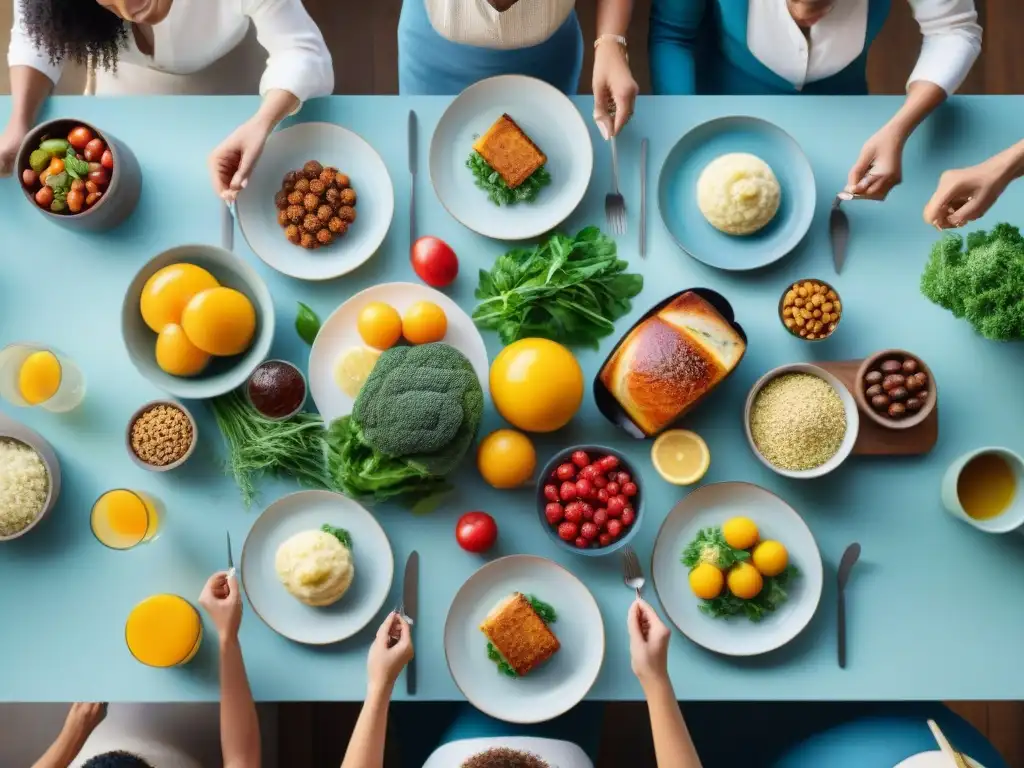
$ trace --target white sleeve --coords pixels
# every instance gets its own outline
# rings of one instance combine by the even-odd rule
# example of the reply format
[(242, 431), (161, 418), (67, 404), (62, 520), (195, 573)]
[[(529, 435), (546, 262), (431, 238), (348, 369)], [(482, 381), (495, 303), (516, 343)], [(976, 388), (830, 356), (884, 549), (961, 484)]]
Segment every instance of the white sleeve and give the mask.
[(915, 17), (920, 26), (923, 37), (921, 52), (916, 65), (907, 83), (921, 80), (931, 82), (943, 88), (948, 95), (954, 93), (964, 81), (981, 51), (982, 30), (977, 21), (977, 13), (973, 0), (909, 0)]
[(258, 41), (270, 55), (260, 85), (261, 96), (274, 89), (284, 90), (294, 94), (302, 103), (311, 98), (332, 94), (334, 86), (334, 78), (332, 58), (319, 29), (303, 6), (302, 0), (243, 0), (243, 8), (256, 27)]
[(15, 0), (13, 10), (13, 21), (8, 53), (8, 67), (21, 66), (26, 66), (34, 69), (44, 74), (55, 84), (60, 80), (62, 66), (51, 62), (48, 54), (37, 47), (25, 28), (22, 7), (23, 0)]

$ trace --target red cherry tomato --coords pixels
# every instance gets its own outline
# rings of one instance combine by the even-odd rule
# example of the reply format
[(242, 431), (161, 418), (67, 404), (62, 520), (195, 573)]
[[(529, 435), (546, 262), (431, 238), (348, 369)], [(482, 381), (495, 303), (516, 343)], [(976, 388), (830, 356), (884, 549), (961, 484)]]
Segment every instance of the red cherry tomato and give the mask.
[(569, 522), (563, 522), (558, 526), (557, 533), (560, 538), (565, 541), (572, 541), (578, 536), (578, 527), (576, 524)]
[(615, 518), (620, 517), (627, 504), (622, 496), (615, 496), (608, 499), (607, 506), (609, 516)]
[(627, 497), (633, 497), (637, 495), (638, 489), (635, 483), (628, 481), (623, 483), (621, 489), (622, 494)]
[(104, 169), (111, 170), (113, 169), (113, 156), (111, 150), (108, 148), (104, 150), (104, 151), (100, 159), (101, 164)]
[(562, 483), (559, 492), (560, 500), (567, 502), (575, 500), (577, 496), (575, 482), (567, 481)]
[(615, 479), (621, 486), (632, 481), (632, 479), (628, 472), (621, 471), (616, 474)]
[(610, 479), (605, 488), (610, 496), (614, 496), (620, 493), (620, 487), (618, 483)]
[(87, 142), (84, 148), (83, 153), (86, 161), (93, 162), (99, 162), (101, 159), (106, 147), (102, 139), (94, 138)]
[(610, 495), (605, 487), (596, 491), (595, 498), (602, 504), (607, 504), (610, 498)]
[(82, 152), (90, 142), (94, 140), (94, 136), (91, 130), (84, 126), (77, 126), (68, 134), (68, 143), (78, 152)]
[(597, 525), (599, 529), (603, 529), (606, 525), (609, 519), (608, 512), (606, 508), (598, 508), (593, 515), (592, 522)]
[(456, 527), (456, 539), (460, 547), (467, 551), (477, 553), (486, 552), (494, 543), (498, 534), (498, 528), (493, 518), (485, 512), (479, 511), (471, 511), (459, 518)]
[(598, 469), (593, 465), (587, 465), (580, 470), (579, 475), (580, 479), (586, 479), (592, 481), (599, 473)]
[(602, 458), (598, 463), (602, 472), (609, 472), (615, 469), (619, 466), (619, 459), (613, 455), (609, 455)]
[(411, 249), (411, 260), (413, 268), (419, 278), (429, 285), (436, 287), (444, 287), (452, 283), (456, 278), (458, 271), (458, 260), (454, 251), (443, 241), (435, 237), (425, 236), (416, 240)]
[(609, 533), (602, 533), (598, 538), (599, 545), (602, 547), (606, 547), (610, 545), (613, 540)]
[(589, 480), (582, 478), (576, 481), (576, 489), (577, 495), (581, 498), (585, 498), (589, 497), (593, 490), (592, 486)]
[(584, 522), (580, 528), (580, 535), (584, 538), (590, 540), (596, 538), (599, 534), (599, 529), (597, 525), (592, 522)]
[(576, 524), (580, 524), (583, 518), (582, 509), (582, 503), (578, 502), (572, 502), (565, 506), (564, 519), (568, 522)]
[(36, 187), (39, 182), (39, 174), (31, 168), (26, 168), (22, 174), (22, 181), (24, 186), (30, 189)]
[(581, 469), (585, 468), (591, 463), (588, 454), (584, 451), (580, 450), (572, 453), (571, 458), (572, 463)]
[(556, 468), (556, 475), (560, 481), (572, 480), (576, 474), (576, 467), (571, 463), (563, 463)]
[(619, 519), (624, 527), (629, 527), (635, 522), (635, 513), (632, 507), (626, 507), (623, 511)]
[(582, 503), (582, 514), (584, 520), (589, 521), (593, 519), (594, 515), (594, 507), (587, 503)]
[(549, 483), (544, 486), (543, 493), (545, 498), (549, 501), (559, 501), (559, 489), (555, 484)]
[(608, 480), (602, 475), (598, 474), (593, 477), (591, 481), (594, 486), (598, 489), (603, 489), (607, 486)]
[(582, 536), (576, 538), (574, 543), (577, 548), (583, 549), (588, 547), (590, 543), (588, 539)]
[(619, 520), (613, 519), (607, 523), (606, 530), (607, 532), (613, 539), (618, 537), (622, 533), (623, 529), (622, 523)]
[(39, 206), (48, 209), (53, 201), (54, 197), (53, 188), (44, 185), (36, 192), (34, 198)]
[(102, 190), (108, 185), (110, 178), (108, 172), (101, 168), (97, 170), (90, 171), (87, 176), (87, 180), (93, 182)]
[(545, 508), (545, 516), (549, 524), (553, 526), (557, 525), (562, 522), (564, 515), (564, 511), (562, 505), (556, 502), (549, 502)]

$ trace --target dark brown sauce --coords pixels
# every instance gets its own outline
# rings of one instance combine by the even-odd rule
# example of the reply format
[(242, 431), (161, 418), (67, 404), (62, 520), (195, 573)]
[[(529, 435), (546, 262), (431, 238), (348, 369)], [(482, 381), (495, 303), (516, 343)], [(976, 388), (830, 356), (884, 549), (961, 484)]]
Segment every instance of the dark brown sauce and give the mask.
[(300, 372), (291, 364), (281, 361), (268, 361), (260, 365), (250, 377), (247, 387), (248, 397), (253, 407), (265, 417), (273, 419), (283, 418), (292, 415), (302, 406), (306, 397), (306, 384)]

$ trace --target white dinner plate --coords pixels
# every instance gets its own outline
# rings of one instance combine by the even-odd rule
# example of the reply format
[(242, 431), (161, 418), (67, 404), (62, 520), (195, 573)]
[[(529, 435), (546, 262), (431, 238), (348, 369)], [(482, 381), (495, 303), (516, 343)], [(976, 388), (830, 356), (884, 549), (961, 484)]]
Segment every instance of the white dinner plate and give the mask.
[(383, 302), (392, 306), (401, 314), (414, 303), (421, 301), (433, 302), (442, 308), (447, 318), (447, 332), (443, 341), (458, 350), (468, 359), (478, 376), (485, 395), (488, 391), (489, 363), (483, 338), (468, 314), (446, 295), (429, 287), (418, 284), (397, 282), (377, 285), (356, 294), (337, 308), (322, 325), (311, 349), (308, 368), (310, 392), (315, 405), (326, 423), (351, 413), (354, 401), (336, 385), (334, 375), (335, 366), (342, 353), (352, 347), (366, 346), (356, 328), (359, 312), (370, 302)]
[[(939, 750), (935, 750), (916, 754), (899, 763), (893, 768), (952, 768), (952, 764), (947, 756)], [(985, 768), (980, 763), (965, 755), (966, 761), (971, 768)]]
[[(656, 540), (652, 560), (653, 581), (664, 611), (675, 626), (693, 642), (718, 653), (735, 656), (749, 656), (769, 652), (789, 642), (809, 623), (817, 608), (822, 591), (823, 569), (820, 553), (810, 530), (797, 512), (779, 497), (756, 485), (740, 482), (725, 482), (700, 486), (675, 505), (663, 523)], [(681, 562), (682, 552), (702, 528), (719, 526), (735, 515), (748, 517), (757, 524), (761, 538), (778, 540), (788, 549), (790, 561), (800, 572), (788, 587), (789, 599), (776, 611), (756, 624), (741, 616), (726, 619), (709, 617), (699, 610), (700, 600), (691, 591), (688, 578), (689, 569)]]
[[(314, 122), (297, 124), (271, 134), (245, 189), (238, 195), (236, 213), (241, 231), (255, 254), (272, 268), (294, 278), (315, 281), (331, 279), (352, 271), (368, 260), (382, 244), (392, 221), (394, 209), (394, 190), (387, 168), (380, 156), (367, 141), (348, 129), (329, 123)], [(286, 173), (299, 169), (309, 160), (315, 160), (326, 166), (334, 166), (349, 177), (357, 196), (355, 221), (347, 232), (328, 246), (312, 251), (290, 243), (277, 221), (278, 211), (273, 201)]]
[[(447, 662), (454, 681), (470, 703), (489, 716), (512, 723), (535, 723), (550, 720), (568, 711), (584, 698), (595, 682), (603, 662), (605, 651), (604, 625), (597, 603), (587, 587), (569, 571), (550, 560), (530, 555), (512, 555), (495, 560), (481, 567), (460, 588), (451, 604), (445, 624), (444, 645)], [(551, 604), (557, 617), (551, 627), (562, 647), (546, 662), (520, 678), (508, 678), (487, 655), (487, 638), (478, 628), (497, 603), (517, 591)]]
[[(394, 557), (387, 535), (374, 517), (358, 503), (339, 494), (318, 490), (307, 490), (284, 496), (273, 503), (260, 515), (247, 536), (243, 549), (241, 564), (242, 583), (253, 609), (270, 628), (293, 641), (313, 645), (322, 645), (343, 641), (363, 629), (380, 611), (391, 589), (394, 572)], [(326, 523), (350, 532), (355, 573), (351, 586), (338, 602), (326, 607), (307, 606), (289, 594), (278, 578), (275, 569), (275, 558), (278, 547), (293, 535), (308, 530), (319, 530)]]
[[(593, 170), (593, 149), (588, 126), (572, 101), (554, 87), (540, 80), (520, 75), (504, 75), (482, 80), (469, 87), (453, 100), (440, 119), (431, 140), (429, 163), (431, 178), (437, 197), (451, 215), (468, 228), (482, 235), (501, 240), (519, 240), (537, 237), (558, 226), (577, 208), (587, 190)], [(474, 143), (502, 114), (508, 114), (545, 154), (552, 182), (542, 189), (535, 200), (510, 206), (497, 206), (488, 199), (487, 193), (476, 186), (473, 174), (465, 165)]]

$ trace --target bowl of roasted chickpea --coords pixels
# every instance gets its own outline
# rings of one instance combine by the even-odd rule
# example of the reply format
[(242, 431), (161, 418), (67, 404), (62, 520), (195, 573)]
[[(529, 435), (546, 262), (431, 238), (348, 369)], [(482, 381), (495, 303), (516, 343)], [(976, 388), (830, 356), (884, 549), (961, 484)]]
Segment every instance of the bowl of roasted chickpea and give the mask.
[(836, 330), (841, 320), (843, 309), (842, 302), (836, 290), (829, 284), (821, 280), (805, 279), (794, 282), (788, 286), (781, 296), (778, 308), (779, 318), (786, 329), (794, 336), (806, 341), (819, 341), (829, 338)]

